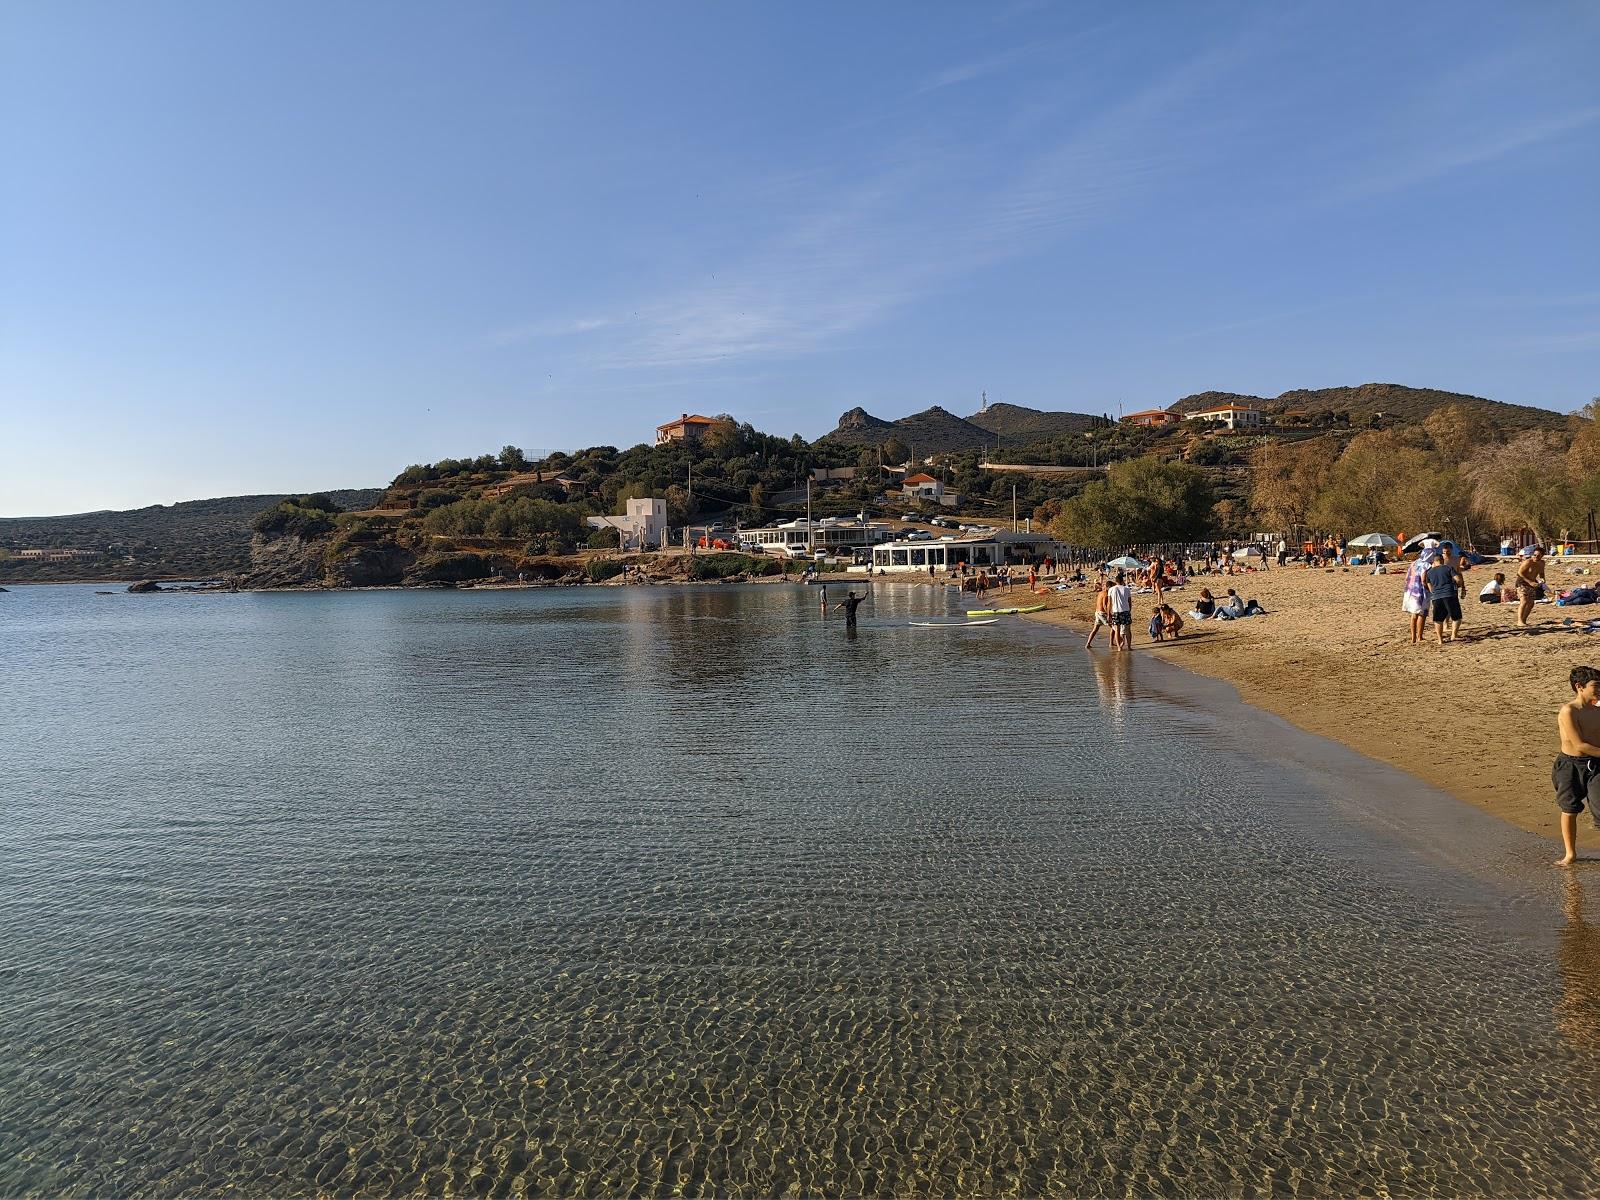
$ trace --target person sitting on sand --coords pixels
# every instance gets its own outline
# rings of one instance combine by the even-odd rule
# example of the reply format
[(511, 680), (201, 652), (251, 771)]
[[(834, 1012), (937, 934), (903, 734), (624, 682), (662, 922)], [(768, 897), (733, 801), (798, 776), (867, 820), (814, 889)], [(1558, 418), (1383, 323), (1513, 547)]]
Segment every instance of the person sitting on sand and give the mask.
[(1534, 604), (1543, 594), (1545, 586), (1545, 563), (1543, 547), (1535, 545), (1532, 549), (1529, 557), (1519, 566), (1517, 574), (1521, 598), (1516, 625), (1520, 627), (1526, 627)]
[(1219, 615), (1225, 615), (1231, 619), (1246, 615), (1246, 605), (1242, 597), (1232, 588), (1228, 588), (1226, 598), (1218, 610)]
[(1580, 665), (1571, 671), (1569, 679), (1574, 698), (1558, 710), (1558, 731), (1561, 748), (1553, 765), (1552, 776), (1560, 818), (1564, 855), (1555, 865), (1570, 866), (1576, 861), (1576, 836), (1577, 816), (1587, 806), (1596, 825), (1600, 829), (1600, 707), (1600, 669)]
[(1209, 587), (1202, 587), (1193, 612), (1202, 620), (1213, 616), (1217, 608), (1217, 603)]
[(1498, 604), (1505, 601), (1505, 576), (1503, 572), (1496, 572), (1493, 577), (1480, 591), (1478, 598), (1480, 603)]
[(1158, 613), (1161, 630), (1161, 637), (1157, 640), (1176, 640), (1182, 630), (1184, 623), (1182, 618), (1170, 604), (1162, 604), (1159, 608)]

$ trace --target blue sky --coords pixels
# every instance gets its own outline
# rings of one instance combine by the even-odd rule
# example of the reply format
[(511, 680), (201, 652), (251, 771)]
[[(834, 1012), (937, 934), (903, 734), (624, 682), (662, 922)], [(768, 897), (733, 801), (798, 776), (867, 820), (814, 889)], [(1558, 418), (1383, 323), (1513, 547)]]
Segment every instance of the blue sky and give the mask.
[(6, 3), (0, 3), (0, 516), (77, 511), (231, 494), (381, 484), (409, 462), (496, 450), (636, 443), (680, 411), (729, 412), (770, 432), (819, 436), (855, 404), (889, 419), (936, 404), (967, 415), (980, 398), (1091, 412), (1148, 407), (1206, 388), (1255, 392), (1393, 380), (1570, 411), (1600, 391), (1600, 5), (1584, 2), (1243, 4), (841, 3)]

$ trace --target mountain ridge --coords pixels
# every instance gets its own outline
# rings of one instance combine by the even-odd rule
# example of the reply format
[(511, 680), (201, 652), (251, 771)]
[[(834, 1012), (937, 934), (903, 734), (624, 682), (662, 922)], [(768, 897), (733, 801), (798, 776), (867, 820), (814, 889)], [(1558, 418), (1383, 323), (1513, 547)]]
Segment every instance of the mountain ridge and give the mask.
[[(1439, 408), (1456, 404), (1480, 415), (1502, 431), (1562, 428), (1568, 414), (1461, 393), (1392, 383), (1368, 383), (1360, 385), (1286, 391), (1273, 398), (1212, 389), (1179, 398), (1165, 407), (1188, 414), (1226, 403), (1247, 404), (1273, 415), (1290, 411), (1347, 413), (1357, 425), (1380, 412), (1387, 418), (1419, 423)], [(1013, 447), (1078, 433), (1091, 428), (1099, 418), (1091, 414), (1061, 410), (1042, 410), (1000, 402), (963, 419), (938, 405), (896, 420), (885, 420), (857, 406), (841, 416), (838, 427), (816, 440), (875, 447), (893, 436), (906, 443), (920, 456), (1002, 446)]]

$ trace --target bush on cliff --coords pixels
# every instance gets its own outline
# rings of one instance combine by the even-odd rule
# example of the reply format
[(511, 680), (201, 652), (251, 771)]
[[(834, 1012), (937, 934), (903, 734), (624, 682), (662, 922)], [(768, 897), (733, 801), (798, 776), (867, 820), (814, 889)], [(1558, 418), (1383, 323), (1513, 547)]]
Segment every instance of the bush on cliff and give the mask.
[(457, 501), (434, 509), (424, 518), (423, 527), (428, 533), (460, 537), (480, 536), (510, 538), (532, 538), (539, 534), (556, 535), (567, 541), (576, 540), (582, 528), (582, 517), (579, 510), (549, 501), (522, 496), (516, 496), (505, 500), (471, 499)]
[(325, 535), (335, 528), (334, 517), (342, 512), (338, 505), (324, 493), (288, 498), (257, 516), (251, 526), (256, 533), (268, 538), (297, 537), (308, 540)]
[(609, 558), (588, 560), (584, 567), (584, 573), (591, 582), (599, 583), (623, 573), (624, 565), (620, 560)]

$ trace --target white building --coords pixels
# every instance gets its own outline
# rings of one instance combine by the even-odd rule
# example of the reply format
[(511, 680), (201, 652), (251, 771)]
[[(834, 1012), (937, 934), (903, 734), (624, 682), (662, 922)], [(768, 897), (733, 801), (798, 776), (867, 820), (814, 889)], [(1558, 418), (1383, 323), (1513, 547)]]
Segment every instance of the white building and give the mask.
[(1021, 564), (1048, 556), (1057, 557), (1064, 551), (1062, 545), (1049, 535), (1029, 532), (1009, 532), (992, 530), (930, 539), (906, 539), (885, 543), (874, 548), (872, 570), (888, 572), (942, 570), (963, 564), (981, 567)]
[(871, 545), (892, 537), (893, 526), (873, 523), (863, 519), (817, 518), (808, 523), (804, 517), (768, 527), (744, 529), (739, 532), (739, 541), (755, 544), (768, 551), (804, 555), (818, 549), (834, 553)]
[(592, 516), (585, 519), (592, 529), (613, 528), (618, 530), (622, 549), (640, 549), (659, 544), (667, 528), (665, 499), (645, 497), (627, 500), (627, 513), (620, 516)]
[(947, 491), (942, 483), (933, 476), (921, 472), (907, 476), (902, 483), (902, 495), (908, 498), (932, 500), (942, 506), (951, 507), (958, 505), (959, 497), (957, 493)]
[(1217, 407), (1188, 414), (1187, 419), (1225, 425), (1230, 430), (1241, 428), (1261, 426), (1264, 418), (1262, 410), (1246, 406), (1229, 403)]

